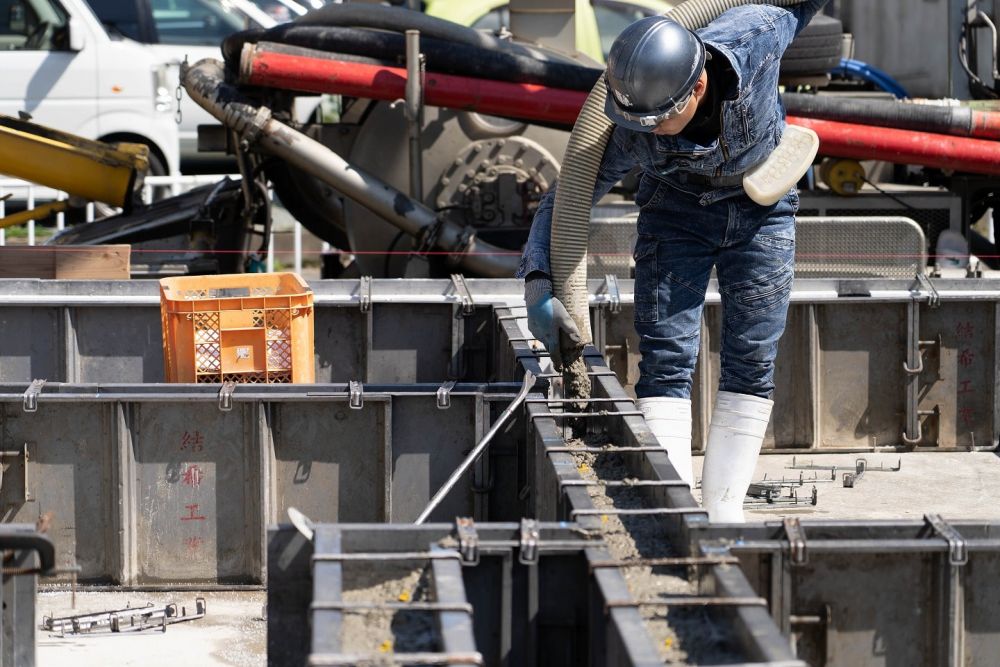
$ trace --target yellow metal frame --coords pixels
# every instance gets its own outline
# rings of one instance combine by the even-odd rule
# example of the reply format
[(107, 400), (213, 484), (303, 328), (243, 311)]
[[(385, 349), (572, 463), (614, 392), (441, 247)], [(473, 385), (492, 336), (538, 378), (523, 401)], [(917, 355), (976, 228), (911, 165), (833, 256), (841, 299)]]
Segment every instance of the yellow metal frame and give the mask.
[(114, 146), (86, 139), (9, 117), (0, 115), (0, 171), (10, 176), (67, 192), (71, 195), (91, 201), (98, 201), (121, 207), (127, 207), (138, 178), (149, 169), (148, 147), (138, 144), (121, 144)]

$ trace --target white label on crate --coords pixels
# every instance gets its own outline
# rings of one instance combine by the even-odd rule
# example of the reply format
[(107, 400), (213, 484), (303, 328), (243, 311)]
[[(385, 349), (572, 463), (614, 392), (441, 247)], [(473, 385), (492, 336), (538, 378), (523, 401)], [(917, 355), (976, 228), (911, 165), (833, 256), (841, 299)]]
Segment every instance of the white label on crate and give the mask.
[(236, 347), (236, 356), (237, 360), (245, 360), (251, 358), (251, 347)]

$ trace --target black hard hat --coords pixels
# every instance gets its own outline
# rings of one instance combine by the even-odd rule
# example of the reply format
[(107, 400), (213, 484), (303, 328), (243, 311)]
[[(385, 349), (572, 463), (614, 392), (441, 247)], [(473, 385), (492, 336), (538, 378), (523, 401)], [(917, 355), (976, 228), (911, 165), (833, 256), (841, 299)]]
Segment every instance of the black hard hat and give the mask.
[(669, 112), (690, 95), (700, 77), (706, 61), (706, 49), (700, 37), (678, 23), (662, 16), (642, 18), (628, 26), (613, 43), (608, 58), (605, 79), (608, 90), (604, 111), (612, 121), (633, 130), (644, 132), (652, 131), (658, 123), (657, 117)]

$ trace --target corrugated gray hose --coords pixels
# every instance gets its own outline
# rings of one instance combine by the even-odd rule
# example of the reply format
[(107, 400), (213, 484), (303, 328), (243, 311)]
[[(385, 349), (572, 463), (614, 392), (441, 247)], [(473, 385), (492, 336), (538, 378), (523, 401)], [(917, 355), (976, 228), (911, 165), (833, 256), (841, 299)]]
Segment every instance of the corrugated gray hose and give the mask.
[[(580, 357), (584, 345), (592, 342), (586, 282), (587, 274), (587, 253), (590, 228), (591, 203), (600, 163), (615, 125), (604, 114), (606, 89), (603, 76), (593, 88), (576, 121), (566, 150), (555, 199), (551, 231), (550, 258), (554, 295), (561, 300), (576, 323), (581, 335), (581, 342), (578, 346), (563, 338), (561, 345), (562, 357), (567, 365)], [(799, 4), (805, 0), (688, 0), (664, 14), (692, 30), (703, 27), (727, 10), (747, 4), (765, 4), (785, 7)]]

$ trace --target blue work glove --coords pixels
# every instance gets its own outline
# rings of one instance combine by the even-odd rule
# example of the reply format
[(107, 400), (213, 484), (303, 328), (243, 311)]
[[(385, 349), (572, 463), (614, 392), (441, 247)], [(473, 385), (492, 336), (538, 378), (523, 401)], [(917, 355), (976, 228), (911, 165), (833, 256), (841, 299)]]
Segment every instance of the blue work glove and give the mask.
[(543, 343), (557, 369), (562, 369), (562, 362), (560, 342), (560, 332), (564, 333), (569, 340), (578, 345), (581, 339), (577, 326), (563, 304), (553, 296), (551, 279), (545, 273), (533, 272), (525, 280), (525, 301), (527, 306), (528, 326), (529, 330), (534, 337)]

